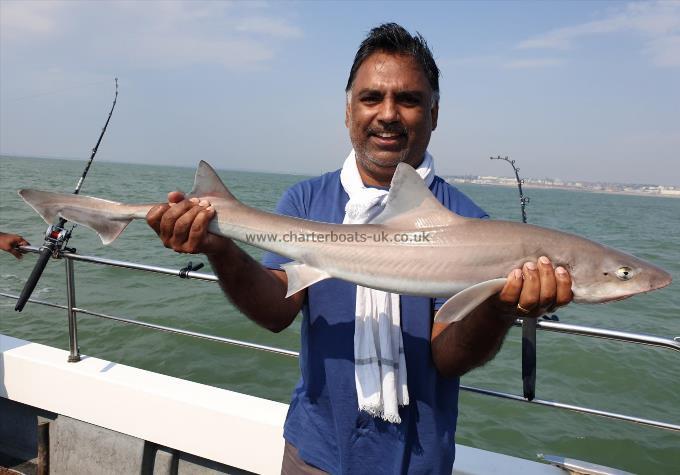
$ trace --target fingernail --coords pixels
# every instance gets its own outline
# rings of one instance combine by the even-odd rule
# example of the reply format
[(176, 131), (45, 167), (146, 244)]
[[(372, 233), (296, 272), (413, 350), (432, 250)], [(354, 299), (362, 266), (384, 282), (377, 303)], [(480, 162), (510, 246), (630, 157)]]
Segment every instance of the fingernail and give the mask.
[(214, 207), (211, 205), (207, 207), (206, 210), (206, 211), (211, 212), (215, 211), (214, 210)]
[(539, 261), (543, 264), (550, 264), (550, 260), (545, 256), (541, 256), (539, 259)]
[(171, 203), (170, 201), (169, 206), (173, 207), (172, 206), (176, 205), (176, 203), (172, 202)]
[(199, 204), (199, 206), (205, 207), (209, 205), (210, 204), (209, 201), (205, 200), (201, 200), (198, 204)]
[(517, 280), (521, 280), (522, 278), (522, 271), (519, 269), (515, 269), (513, 272), (513, 277)]
[(555, 273), (559, 275), (563, 276), (567, 274), (567, 272), (565, 268), (561, 266), (560, 266), (555, 269)]
[(193, 203), (198, 203), (201, 201), (198, 198), (194, 197), (192, 199), (191, 197), (189, 201)]
[(536, 264), (533, 262), (527, 262), (525, 265), (526, 269), (532, 271), (537, 269)]

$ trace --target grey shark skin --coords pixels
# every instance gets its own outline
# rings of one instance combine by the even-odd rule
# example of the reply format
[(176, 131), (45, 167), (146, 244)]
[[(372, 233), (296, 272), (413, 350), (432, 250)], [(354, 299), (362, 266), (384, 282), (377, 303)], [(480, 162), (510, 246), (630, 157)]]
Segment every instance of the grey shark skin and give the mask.
[[(638, 258), (575, 235), (532, 225), (505, 221), (464, 218), (448, 210), (437, 201), (418, 174), (408, 164), (400, 164), (394, 175), (384, 211), (368, 224), (351, 225), (329, 224), (267, 213), (244, 205), (231, 194), (210, 165), (201, 161), (196, 172), (194, 187), (188, 196), (209, 200), (217, 213), (209, 226), (209, 232), (253, 245), (293, 259), (291, 263), (283, 265), (288, 277), (288, 296), (326, 278), (338, 278), (368, 287), (408, 295), (450, 298), (436, 315), (435, 321), (447, 323), (462, 319), (487, 298), (501, 290), (510, 271), (545, 254), (555, 266), (564, 266), (571, 273), (574, 302), (600, 303), (622, 299), (670, 285), (672, 278), (666, 271)], [(105, 245), (112, 242), (133, 219), (144, 219), (153, 204), (129, 205), (85, 196), (24, 189), (19, 191), (20, 196), (49, 223), (60, 217), (95, 230)]]

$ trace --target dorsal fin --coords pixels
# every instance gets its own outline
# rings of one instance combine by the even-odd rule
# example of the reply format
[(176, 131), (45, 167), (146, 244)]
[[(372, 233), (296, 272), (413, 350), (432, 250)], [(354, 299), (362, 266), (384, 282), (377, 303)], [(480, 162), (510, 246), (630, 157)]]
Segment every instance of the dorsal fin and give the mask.
[(400, 163), (395, 171), (384, 210), (369, 223), (376, 224), (397, 225), (410, 227), (423, 228), (448, 225), (463, 219), (443, 206), (434, 196), (418, 173), (409, 165), (405, 163)]
[(215, 171), (207, 162), (201, 160), (198, 165), (195, 175), (195, 179), (193, 188), (189, 195), (198, 197), (205, 196), (215, 196), (230, 200), (235, 198), (229, 191)]

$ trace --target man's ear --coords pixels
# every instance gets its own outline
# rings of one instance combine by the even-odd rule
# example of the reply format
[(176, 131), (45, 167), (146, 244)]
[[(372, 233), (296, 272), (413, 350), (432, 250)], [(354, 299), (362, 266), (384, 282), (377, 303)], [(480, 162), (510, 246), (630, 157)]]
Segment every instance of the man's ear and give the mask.
[(351, 113), (350, 109), (350, 105), (349, 98), (346, 99), (345, 119), (345, 124), (347, 128), (349, 128), (350, 118), (350, 113)]
[(431, 110), (432, 130), (433, 131), (435, 130), (437, 126), (438, 116), (438, 111), (439, 107), (438, 106), (438, 102), (437, 102), (432, 106)]

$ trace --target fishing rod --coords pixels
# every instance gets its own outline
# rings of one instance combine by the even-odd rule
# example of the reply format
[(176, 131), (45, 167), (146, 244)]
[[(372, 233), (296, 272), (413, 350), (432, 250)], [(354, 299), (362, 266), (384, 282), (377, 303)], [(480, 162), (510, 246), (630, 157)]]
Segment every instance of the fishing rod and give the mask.
[[(522, 321), (522, 369), (523, 395), (528, 401), (532, 401), (535, 397), (536, 375), (536, 337), (537, 319), (531, 318), (524, 318)], [(503, 160), (509, 163), (513, 168), (515, 175), (519, 192), (522, 217), (522, 222), (527, 224), (526, 206), (530, 201), (529, 197), (524, 196), (522, 185), (525, 181), (519, 177), (519, 167), (515, 166), (515, 161), (505, 157), (490, 157), (491, 160)]]
[[(70, 229), (64, 228), (67, 222), (64, 218), (60, 218), (57, 224), (49, 225), (46, 232), (44, 242), (40, 249), (40, 252), (36, 263), (29, 277), (24, 286), (15, 306), (15, 311), (21, 312), (36, 286), (51, 256), (57, 257), (65, 249), (72, 232), (75, 226)], [(113, 102), (104, 126), (92, 151), (89, 159), (81, 176), (78, 181), (73, 194), (79, 194), (82, 185), (98, 150), (100, 144), (106, 131), (116, 105), (118, 94), (118, 81), (115, 77), (115, 93)]]
[(524, 196), (523, 191), (522, 185), (524, 184), (524, 180), (520, 178), (519, 173), (519, 168), (515, 166), (515, 160), (512, 160), (507, 157), (490, 157), (491, 160), (503, 160), (509, 163), (512, 167), (514, 171), (518, 187), (520, 199), (522, 218), (523, 223), (527, 224), (526, 206), (530, 201), (529, 197)]

